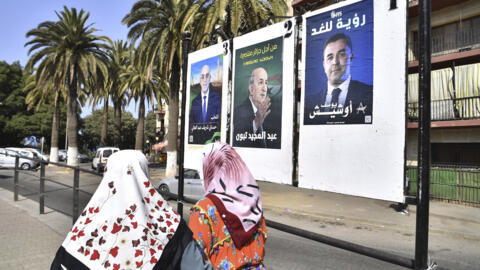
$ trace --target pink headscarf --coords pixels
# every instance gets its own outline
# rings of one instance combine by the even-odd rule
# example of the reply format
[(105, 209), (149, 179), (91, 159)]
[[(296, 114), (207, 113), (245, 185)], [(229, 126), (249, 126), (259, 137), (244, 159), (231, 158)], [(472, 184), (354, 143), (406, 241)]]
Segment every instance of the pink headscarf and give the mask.
[(207, 197), (211, 199), (215, 205), (228, 229), (236, 246), (241, 247), (251, 240), (259, 225), (262, 215), (262, 200), (260, 190), (254, 178), (241, 158), (235, 150), (229, 145), (225, 143), (215, 143), (206, 145), (203, 162), (204, 186)]

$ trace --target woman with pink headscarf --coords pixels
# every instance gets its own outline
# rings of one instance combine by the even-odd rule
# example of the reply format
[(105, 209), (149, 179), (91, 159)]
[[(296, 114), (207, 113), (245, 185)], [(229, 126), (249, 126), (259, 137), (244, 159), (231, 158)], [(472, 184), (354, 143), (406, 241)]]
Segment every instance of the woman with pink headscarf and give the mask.
[(267, 236), (266, 228), (262, 210), (262, 200), (259, 187), (243, 161), (232, 147), (224, 143), (216, 143), (207, 146), (203, 162), (203, 166), (205, 197), (192, 207), (190, 217), (189, 226), (193, 233), (193, 238), (202, 254), (206, 264), (211, 264), (214, 269), (266, 269), (262, 263), (264, 256), (264, 247)]

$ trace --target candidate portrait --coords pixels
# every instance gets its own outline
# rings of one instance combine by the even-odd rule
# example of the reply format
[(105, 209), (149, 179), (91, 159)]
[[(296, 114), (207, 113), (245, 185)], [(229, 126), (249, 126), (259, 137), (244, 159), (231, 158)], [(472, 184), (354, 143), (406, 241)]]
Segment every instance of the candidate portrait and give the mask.
[[(221, 122), (221, 101), (222, 79), (220, 62), (218, 57), (213, 57), (192, 65), (192, 74), (190, 90), (190, 94), (189, 129), (188, 143), (193, 144), (205, 144), (208, 140), (213, 140), (215, 136), (219, 137)], [(215, 68), (214, 62), (217, 61), (216, 73), (212, 75), (212, 68)]]
[(243, 147), (264, 148), (273, 148), (280, 149), (281, 118), (278, 112), (272, 114), (272, 110), (279, 110), (279, 104), (272, 104), (272, 99), (268, 96), (269, 90), (268, 85), (269, 79), (267, 70), (261, 66), (252, 70), (248, 83), (248, 90), (239, 89), (239, 91), (248, 91), (248, 95), (239, 105), (235, 107), (234, 114), (234, 122), (233, 127), (234, 131), (233, 142), (233, 146)]
[(331, 36), (325, 41), (322, 52), (322, 69), (326, 78), (326, 84), (319, 84), (317, 89), (306, 94), (305, 100), (304, 117), (304, 124), (308, 125), (323, 124), (369, 124), (372, 122), (373, 86), (355, 79), (351, 72), (353, 63), (355, 63), (354, 45), (350, 37), (344, 33), (338, 33)]

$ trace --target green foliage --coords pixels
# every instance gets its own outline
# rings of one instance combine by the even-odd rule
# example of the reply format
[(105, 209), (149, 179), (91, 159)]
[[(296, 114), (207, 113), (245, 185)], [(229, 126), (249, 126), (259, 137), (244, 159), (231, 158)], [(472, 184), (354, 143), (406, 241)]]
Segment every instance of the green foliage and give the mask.
[[(21, 146), (21, 142), (25, 137), (34, 136), (38, 138), (45, 137), (44, 149), (48, 149), (51, 135), (51, 126), (53, 107), (52, 102), (53, 98), (48, 98), (42, 103), (37, 106), (35, 111), (31, 110), (27, 110), (26, 99), (27, 94), (23, 90), (26, 81), (29, 74), (23, 74), (20, 64), (16, 62), (10, 65), (3, 61), (0, 64), (0, 139), (0, 146)], [(65, 103), (59, 103), (61, 111), (60, 128), (60, 136), (65, 136), (65, 118), (66, 110)], [(50, 96), (54, 95), (50, 92)]]
[[(90, 115), (85, 117), (82, 121), (80, 136), (80, 145), (84, 152), (88, 152), (89, 150), (93, 150), (100, 145), (101, 132), (101, 128), (100, 124), (103, 120), (103, 108), (95, 111)], [(123, 111), (121, 124), (122, 128), (121, 133), (121, 140), (120, 149), (133, 149), (135, 141), (135, 131), (137, 122), (130, 112)], [(107, 134), (108, 134), (106, 143), (109, 147), (113, 145), (113, 136), (114, 126), (113, 121), (109, 121), (108, 125)], [(109, 115), (113, 115), (113, 108), (109, 106)]]
[(155, 111), (149, 111), (145, 119), (145, 140), (149, 140), (151, 146), (155, 141), (156, 121), (156, 116), (154, 112)]
[(9, 128), (15, 124), (11, 121), (15, 121), (20, 115), (27, 115), (25, 101), (25, 95), (22, 90), (24, 83), (22, 69), (19, 62), (15, 62), (11, 65), (2, 60), (0, 63), (0, 139), (0, 146), (9, 146), (18, 145), (28, 132), (17, 133)]

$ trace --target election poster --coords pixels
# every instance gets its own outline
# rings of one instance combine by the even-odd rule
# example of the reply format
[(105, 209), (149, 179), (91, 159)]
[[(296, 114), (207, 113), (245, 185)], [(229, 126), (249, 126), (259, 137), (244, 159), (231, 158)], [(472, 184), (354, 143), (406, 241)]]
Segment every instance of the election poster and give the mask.
[(190, 98), (188, 101), (189, 113), (188, 140), (189, 144), (205, 144), (216, 140), (220, 140), (221, 115), (223, 75), (223, 55), (221, 54), (191, 64), (190, 89)]
[(293, 169), (293, 136), (294, 82), (294, 58), (296, 31), (295, 19), (289, 19), (240, 36), (233, 39), (233, 48), (232, 99), (230, 129), (230, 142), (243, 159), (255, 178), (255, 179), (278, 183), (291, 184)]
[(326, 191), (390, 201), (400, 202), (404, 200), (406, 127), (406, 42), (407, 38), (406, 23), (407, 1), (397, 1), (397, 6), (392, 8), (389, 1), (359, 0), (346, 0), (303, 15), (302, 50), (302, 95), (300, 99), (300, 117), (298, 157), (298, 186)]
[(305, 94), (304, 125), (347, 124), (372, 124), (373, 100), (373, 33), (374, 29), (373, 10), (373, 1), (362, 1), (330, 12), (325, 12), (308, 18), (306, 30), (306, 52), (308, 56), (305, 60)]
[(196, 169), (201, 172), (201, 153), (204, 146), (209, 143), (217, 141), (226, 141), (226, 132), (228, 105), (230, 98), (228, 94), (228, 69), (230, 68), (231, 50), (229, 42), (227, 41), (198, 50), (188, 55), (186, 96), (185, 119), (185, 135), (184, 139), (185, 145), (185, 168)]
[(233, 125), (233, 147), (245, 147), (279, 149), (281, 148), (282, 88), (282, 57), (283, 37), (279, 37), (262, 42), (236, 50), (235, 57), (235, 95)]

